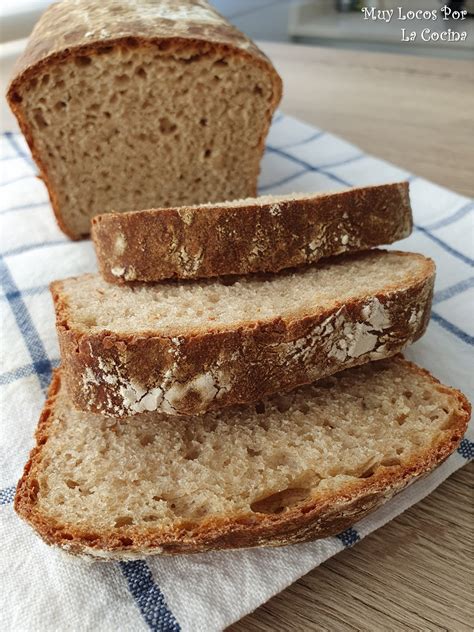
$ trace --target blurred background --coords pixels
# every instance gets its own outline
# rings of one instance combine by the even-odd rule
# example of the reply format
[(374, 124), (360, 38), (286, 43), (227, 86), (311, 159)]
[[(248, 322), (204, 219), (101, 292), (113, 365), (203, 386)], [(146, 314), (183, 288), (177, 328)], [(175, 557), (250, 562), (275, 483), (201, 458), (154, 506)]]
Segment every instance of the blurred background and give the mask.
[[(469, 13), (474, 13), (474, 0), (230, 0), (211, 0), (215, 7), (238, 27), (254, 39), (274, 41), (291, 41), (311, 45), (447, 57), (474, 58), (474, 19), (456, 20), (415, 20), (402, 22), (394, 18), (388, 23), (381, 20), (364, 20), (361, 13), (361, 7), (385, 10), (401, 8), (405, 11), (412, 9), (432, 10), (448, 4), (454, 10), (466, 9)], [(17, 40), (27, 37), (40, 14), (51, 1), (45, 0), (0, 0), (0, 45)], [(432, 32), (449, 30), (456, 31), (466, 31), (468, 35), (465, 42), (434, 41), (423, 42), (419, 35), (415, 42), (401, 42), (401, 30), (403, 26), (416, 28), (420, 33), (423, 28), (429, 28)]]

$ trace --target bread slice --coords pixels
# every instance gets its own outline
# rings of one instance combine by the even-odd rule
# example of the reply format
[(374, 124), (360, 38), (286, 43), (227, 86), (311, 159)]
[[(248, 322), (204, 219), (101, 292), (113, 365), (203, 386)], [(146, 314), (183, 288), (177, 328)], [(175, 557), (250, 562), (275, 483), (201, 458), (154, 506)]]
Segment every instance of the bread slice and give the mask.
[(255, 195), (260, 161), (272, 115), (281, 97), (281, 80), (269, 60), (251, 41), (230, 24), (204, 0), (138, 0), (130, 1), (64, 0), (50, 6), (35, 27), (25, 52), (19, 61), (8, 94), (9, 103), (17, 118), (47, 187), (58, 222), (65, 233), (76, 240), (90, 233), (90, 218), (100, 212), (183, 205), (251, 196)]
[(427, 372), (398, 357), (355, 368), (252, 407), (243, 407), (209, 413), (191, 420), (148, 412), (129, 420), (114, 420), (73, 409), (58, 371), (55, 375), (36, 435), (37, 447), (33, 449), (16, 493), (15, 509), (50, 544), (58, 545), (72, 553), (108, 558), (142, 556), (154, 553), (187, 553), (216, 549), (289, 544), (333, 535), (347, 528), (444, 460), (457, 446), (467, 426), (471, 407), (460, 392), (443, 386)]
[(251, 198), (225, 203), (167, 209), (156, 209), (122, 213), (112, 213), (96, 216), (92, 224), (92, 235), (102, 276), (109, 282), (122, 283), (129, 281), (157, 281), (169, 278), (197, 278), (258, 272), (276, 272), (282, 269), (316, 262), (323, 257), (362, 250), (390, 243), (408, 236), (413, 228), (407, 181), (391, 184), (351, 189), (343, 192), (324, 194), (297, 194)]
[(78, 408), (115, 416), (131, 415), (146, 411), (160, 410), (169, 414), (195, 414), (238, 403), (254, 402), (269, 394), (284, 391), (355, 365), (393, 355), (423, 334), (428, 322), (435, 271), (434, 263), (421, 255), (398, 252), (369, 251), (364, 253), (278, 275), (234, 277), (233, 281), (167, 282), (152, 285), (122, 286), (108, 284), (98, 275), (88, 275), (54, 282), (51, 287), (56, 309), (58, 332), (65, 378), (71, 397)]

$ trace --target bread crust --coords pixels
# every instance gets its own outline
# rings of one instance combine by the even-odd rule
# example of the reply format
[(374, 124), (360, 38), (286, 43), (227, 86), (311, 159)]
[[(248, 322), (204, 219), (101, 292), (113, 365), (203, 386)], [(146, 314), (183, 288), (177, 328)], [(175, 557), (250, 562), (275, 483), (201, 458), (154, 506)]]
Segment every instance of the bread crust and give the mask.
[(246, 548), (260, 546), (281, 546), (335, 535), (357, 522), (415, 480), (427, 474), (449, 456), (457, 447), (467, 427), (471, 410), (470, 404), (461, 392), (441, 385), (431, 374), (399, 356), (391, 361), (404, 364), (406, 370), (425, 376), (433, 386), (455, 396), (457, 404), (451, 412), (451, 423), (434, 444), (426, 447), (409, 461), (396, 466), (379, 466), (369, 478), (364, 478), (349, 484), (342, 490), (316, 494), (283, 513), (242, 515), (206, 519), (196, 523), (184, 522), (162, 531), (151, 528), (130, 527), (97, 532), (91, 524), (90, 529), (78, 528), (73, 524), (63, 524), (42, 513), (37, 504), (38, 488), (37, 476), (40, 471), (43, 446), (47, 443), (54, 414), (55, 401), (60, 387), (61, 375), (59, 370), (54, 373), (48, 397), (36, 431), (36, 446), (31, 453), (18, 486), (15, 498), (15, 511), (27, 521), (48, 544), (59, 546), (75, 555), (96, 557), (100, 559), (127, 559), (152, 554), (196, 553), (210, 550)]
[(393, 242), (408, 236), (412, 229), (412, 221), (408, 183), (402, 182), (377, 186), (358, 188), (331, 194), (309, 195), (303, 199), (259, 203), (258, 198), (245, 206), (233, 207), (217, 204), (193, 207), (155, 209), (126, 213), (109, 213), (97, 216), (92, 221), (92, 235), (102, 276), (109, 282), (121, 284), (136, 281), (149, 282), (172, 278), (197, 278), (260, 272), (277, 272), (282, 269), (315, 262), (322, 258), (343, 253), (350, 253)]
[[(335, 301), (333, 308), (322, 309), (315, 304), (314, 309), (289, 317), (239, 323), (209, 331), (197, 329), (184, 334), (143, 330), (139, 334), (110, 332), (90, 333), (75, 326), (71, 317), (62, 280), (52, 283), (51, 288), (56, 310), (58, 334), (65, 381), (74, 404), (79, 409), (116, 417), (128, 416), (149, 410), (159, 410), (169, 414), (192, 415), (236, 404), (255, 402), (273, 393), (287, 391), (350, 367), (394, 355), (423, 334), (429, 321), (435, 271), (434, 263), (421, 255), (399, 252), (399, 257), (418, 257), (422, 264), (420, 274), (403, 287), (387, 285), (385, 291), (372, 296), (363, 295), (346, 303)], [(376, 322), (379, 316), (383, 322)]]
[[(248, 192), (249, 196), (256, 196), (260, 160), (264, 150), (264, 145), (273, 114), (282, 97), (282, 81), (269, 59), (252, 41), (227, 21), (204, 0), (161, 0), (161, 6), (167, 18), (140, 9), (138, 3), (114, 2), (99, 3), (94, 0), (83, 0), (79, 3), (64, 0), (48, 7), (39, 20), (30, 37), (25, 51), (17, 61), (6, 96), (10, 107), (30, 148), (34, 160), (39, 170), (39, 176), (46, 186), (58, 225), (67, 236), (76, 240), (85, 236), (72, 233), (63, 218), (56, 193), (43, 158), (35, 143), (34, 131), (22, 106), (22, 89), (26, 83), (47, 68), (81, 56), (91, 56), (103, 53), (111, 46), (130, 48), (149, 46), (164, 50), (170, 55), (193, 48), (222, 55), (233, 55), (254, 65), (270, 76), (273, 87), (272, 98), (268, 105), (267, 116), (255, 149), (258, 159), (253, 189)], [(204, 21), (196, 19), (197, 15), (207, 15)]]

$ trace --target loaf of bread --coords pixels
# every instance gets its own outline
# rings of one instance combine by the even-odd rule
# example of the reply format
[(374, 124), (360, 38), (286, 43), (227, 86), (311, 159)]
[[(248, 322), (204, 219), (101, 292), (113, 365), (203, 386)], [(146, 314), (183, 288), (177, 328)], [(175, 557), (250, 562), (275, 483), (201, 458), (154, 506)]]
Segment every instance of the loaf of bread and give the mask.
[(435, 270), (432, 260), (416, 254), (373, 250), (277, 275), (257, 275), (221, 280), (137, 285), (133, 286), (108, 284), (98, 275), (87, 275), (54, 282), (51, 287), (56, 309), (58, 333), (65, 379), (74, 404), (81, 409), (114, 416), (132, 415), (145, 411), (159, 410), (171, 414), (199, 414), (211, 409), (256, 401), (272, 393), (285, 391), (352, 366), (393, 355), (423, 334), (429, 318)]
[(225, 203), (167, 209), (158, 209), (99, 215), (92, 220), (92, 235), (101, 272), (106, 281), (117, 283), (132, 281), (157, 281), (169, 278), (194, 278), (260, 272), (277, 272), (282, 269), (315, 262), (323, 257), (362, 250), (390, 243), (408, 236), (413, 228), (407, 182), (357, 188), (330, 194), (268, 196)]
[(19, 61), (8, 94), (9, 103), (18, 120), (48, 190), (59, 225), (71, 238), (80, 238), (90, 233), (90, 219), (98, 213), (156, 207), (177, 206), (255, 196), (259, 165), (272, 115), (281, 97), (281, 80), (268, 59), (251, 41), (226, 21), (204, 0), (108, 0), (102, 3), (95, 0), (64, 0), (50, 6), (36, 25), (25, 52)]
[(289, 544), (332, 535), (346, 529), (416, 479), (428, 473), (455, 449), (465, 431), (471, 408), (462, 394), (440, 384), (426, 372), (398, 357), (365, 365), (253, 406), (219, 411), (192, 419), (147, 412), (130, 420), (115, 420), (75, 410), (70, 404), (60, 373), (56, 373), (36, 434), (37, 442), (17, 489), (15, 509), (50, 544), (58, 545), (72, 553), (109, 559), (139, 557), (154, 553), (173, 554), (217, 549)]

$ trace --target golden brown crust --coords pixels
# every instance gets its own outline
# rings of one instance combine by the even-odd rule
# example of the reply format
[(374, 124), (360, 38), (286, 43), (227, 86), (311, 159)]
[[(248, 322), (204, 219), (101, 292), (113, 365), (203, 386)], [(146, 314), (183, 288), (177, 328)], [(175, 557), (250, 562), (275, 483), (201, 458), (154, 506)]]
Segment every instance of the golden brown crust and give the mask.
[(263, 52), (246, 36), (232, 25), (205, 0), (159, 0), (155, 5), (124, 0), (109, 0), (105, 3), (98, 3), (94, 0), (82, 0), (78, 3), (70, 0), (65, 0), (49, 5), (36, 24), (23, 54), (18, 60), (14, 71), (15, 81), (25, 72), (56, 55), (60, 55), (64, 58), (83, 47), (98, 46), (107, 46), (118, 41), (124, 41), (128, 38), (130, 47), (135, 46), (142, 41), (155, 41), (178, 38), (215, 43), (246, 51), (270, 64)]
[(408, 236), (413, 228), (407, 181), (377, 186), (358, 188), (336, 193), (279, 202), (251, 203), (245, 206), (233, 207), (218, 204), (199, 207), (156, 209), (127, 213), (109, 213), (95, 217), (92, 222), (92, 235), (102, 276), (109, 282), (116, 283), (157, 281), (169, 278), (196, 278), (259, 272), (277, 272), (282, 269), (315, 262), (322, 258), (344, 252), (350, 253), (393, 242)]
[(35, 478), (41, 467), (41, 452), (48, 439), (54, 413), (55, 401), (60, 385), (60, 371), (55, 372), (46, 404), (36, 432), (37, 445), (32, 451), (17, 489), (14, 508), (39, 534), (47, 543), (60, 546), (74, 554), (98, 556), (104, 559), (117, 557), (140, 556), (156, 553), (168, 554), (191, 553), (215, 549), (230, 549), (260, 546), (277, 546), (306, 541), (336, 534), (354, 524), (412, 482), (428, 473), (448, 457), (457, 447), (467, 427), (471, 409), (469, 402), (461, 392), (441, 385), (431, 374), (398, 356), (391, 361), (403, 364), (407, 371), (426, 376), (432, 386), (455, 397), (457, 404), (451, 411), (451, 423), (435, 443), (427, 447), (409, 461), (400, 465), (377, 468), (370, 478), (361, 479), (345, 486), (344, 490), (316, 494), (283, 514), (257, 514), (206, 519), (198, 524), (182, 523), (175, 527), (160, 531), (149, 528), (130, 527), (123, 530), (95, 531), (93, 525), (87, 530), (71, 524), (62, 524), (52, 519), (37, 507), (38, 482)]
[[(48, 175), (46, 165), (36, 145), (33, 130), (22, 107), (22, 87), (32, 78), (46, 68), (80, 56), (88, 56), (100, 54), (112, 46), (131, 48), (146, 46), (158, 47), (170, 54), (192, 47), (200, 47), (204, 51), (213, 51), (222, 55), (234, 55), (259, 67), (271, 77), (273, 88), (272, 99), (268, 107), (268, 116), (255, 150), (261, 158), (272, 116), (282, 96), (282, 81), (269, 59), (251, 40), (229, 23), (204, 0), (162, 0), (161, 4), (167, 7), (167, 17), (152, 14), (150, 10), (142, 12), (139, 4), (110, 0), (105, 3), (98, 3), (94, 0), (83, 0), (79, 3), (65, 0), (49, 6), (36, 25), (29, 39), (27, 48), (17, 62), (7, 93), (7, 100), (17, 120), (39, 170), (40, 176), (46, 185), (56, 219), (62, 231), (72, 239), (79, 239), (85, 236), (72, 233), (62, 217), (56, 193)], [(256, 168), (254, 189), (248, 195), (256, 195), (257, 179), (260, 168)], [(196, 19), (196, 12), (208, 14), (206, 21)], [(187, 9), (191, 12), (189, 17), (183, 16), (183, 11)], [(179, 16), (176, 20), (170, 16), (174, 11)], [(160, 3), (155, 10), (160, 11)]]
[[(142, 331), (138, 334), (103, 332), (95, 334), (79, 329), (70, 317), (68, 303), (60, 280), (51, 285), (57, 318), (57, 327), (64, 375), (71, 398), (77, 408), (112, 416), (132, 415), (147, 410), (161, 410), (169, 414), (193, 415), (217, 408), (257, 401), (273, 393), (286, 391), (353, 366), (394, 355), (423, 334), (429, 319), (435, 271), (434, 264), (430, 259), (409, 253), (398, 253), (400, 257), (418, 257), (422, 263), (420, 274), (403, 287), (387, 284), (385, 290), (374, 296), (362, 296), (345, 303), (336, 301), (334, 307), (323, 310), (316, 305), (311, 312), (263, 321), (241, 322), (225, 328), (206, 331), (201, 328), (184, 334), (168, 332)], [(373, 310), (378, 308), (382, 309), (389, 324), (370, 330), (377, 337), (373, 345), (364, 353), (346, 351), (369, 332)], [(371, 256), (381, 255), (375, 251)]]

